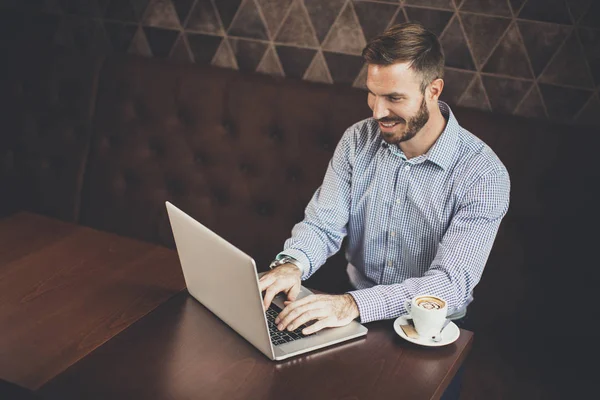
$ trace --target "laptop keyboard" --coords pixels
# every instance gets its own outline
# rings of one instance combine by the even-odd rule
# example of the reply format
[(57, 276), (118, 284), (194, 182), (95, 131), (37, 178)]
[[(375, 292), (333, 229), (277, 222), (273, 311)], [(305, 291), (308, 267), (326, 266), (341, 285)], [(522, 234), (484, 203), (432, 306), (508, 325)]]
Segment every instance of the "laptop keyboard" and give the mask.
[(279, 331), (274, 321), (277, 316), (282, 310), (276, 305), (272, 303), (269, 307), (266, 312), (266, 314), (269, 330), (270, 335), (272, 343), (276, 345), (287, 343), (296, 340), (313, 335), (305, 335), (301, 332), (307, 325), (304, 324), (299, 327), (293, 331), (283, 330), (285, 331)]

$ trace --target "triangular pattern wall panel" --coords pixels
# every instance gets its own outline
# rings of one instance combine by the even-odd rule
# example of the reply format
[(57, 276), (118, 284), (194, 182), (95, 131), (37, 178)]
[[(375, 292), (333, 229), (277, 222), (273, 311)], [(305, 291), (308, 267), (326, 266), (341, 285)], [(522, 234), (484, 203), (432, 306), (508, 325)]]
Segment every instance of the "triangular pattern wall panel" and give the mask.
[[(395, 23), (419, 22), (438, 35), (446, 56), (446, 86), (442, 98), (452, 104), (535, 118), (547, 118), (579, 124), (600, 124), (600, 119), (595, 117), (600, 109), (600, 0), (252, 0), (63, 0), (39, 2), (45, 6), (31, 7), (24, 1), (0, 1), (0, 20), (9, 23), (4, 30), (11, 36), (2, 38), (2, 43), (13, 40), (15, 45), (34, 51), (36, 42), (41, 46), (54, 45), (62, 51), (85, 54), (106, 53), (130, 53), (259, 73), (328, 84), (340, 84), (365, 89), (366, 70), (360, 54), (367, 42)], [(12, 30), (10, 22), (15, 12), (25, 15), (29, 23)]]

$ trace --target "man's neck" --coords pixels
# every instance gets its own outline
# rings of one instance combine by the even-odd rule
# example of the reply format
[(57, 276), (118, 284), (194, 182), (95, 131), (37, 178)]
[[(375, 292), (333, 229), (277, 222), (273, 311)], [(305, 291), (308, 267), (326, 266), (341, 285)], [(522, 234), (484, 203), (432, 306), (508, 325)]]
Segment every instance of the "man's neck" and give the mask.
[(426, 125), (410, 140), (399, 143), (399, 147), (408, 159), (414, 158), (426, 153), (435, 143), (445, 128), (447, 122), (440, 110), (439, 107), (435, 107), (434, 111), (430, 113), (430, 118)]

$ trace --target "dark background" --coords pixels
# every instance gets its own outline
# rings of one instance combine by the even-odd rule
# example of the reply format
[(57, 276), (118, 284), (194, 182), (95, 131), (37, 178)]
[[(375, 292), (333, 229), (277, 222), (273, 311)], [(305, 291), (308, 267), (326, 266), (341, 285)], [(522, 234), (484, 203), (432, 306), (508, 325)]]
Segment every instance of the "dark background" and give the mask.
[(443, 97), (449, 104), (578, 124), (599, 124), (600, 102), (598, 92), (600, 85), (600, 2), (591, 0), (398, 0), (376, 1), (324, 0), (0, 0), (0, 40), (3, 44), (29, 53), (41, 46), (61, 51), (99, 55), (114, 53), (131, 53), (258, 72), (314, 81), (364, 87), (365, 73), (360, 55), (365, 42), (395, 22), (419, 21), (440, 36), (447, 58), (446, 85)]

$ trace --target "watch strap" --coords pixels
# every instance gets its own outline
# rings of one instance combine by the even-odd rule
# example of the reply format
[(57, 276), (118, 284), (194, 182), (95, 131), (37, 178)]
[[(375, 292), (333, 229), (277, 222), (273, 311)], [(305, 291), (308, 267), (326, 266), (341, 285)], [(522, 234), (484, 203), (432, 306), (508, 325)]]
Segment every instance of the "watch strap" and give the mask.
[(283, 257), (279, 259), (275, 259), (269, 266), (270, 270), (278, 266), (285, 264), (292, 264), (299, 268), (300, 271), (303, 272), (303, 269), (301, 263), (295, 259), (289, 256), (283, 256)]

